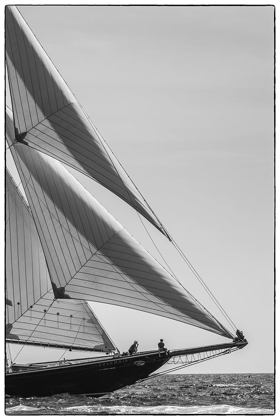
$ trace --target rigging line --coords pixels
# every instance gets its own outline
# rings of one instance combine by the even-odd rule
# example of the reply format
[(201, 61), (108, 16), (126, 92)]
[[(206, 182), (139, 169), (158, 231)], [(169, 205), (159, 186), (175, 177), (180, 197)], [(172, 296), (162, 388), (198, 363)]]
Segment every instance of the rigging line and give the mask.
[[(191, 293), (184, 287), (175, 274), (163, 256), (159, 250), (151, 236), (144, 223), (139, 214), (137, 213), (140, 220), (152, 242), (165, 263), (170, 270), (172, 274), (175, 279), (183, 288), (193, 299), (196, 302), (213, 318), (217, 321), (219, 325), (221, 325), (217, 319), (210, 313), (209, 312)], [(225, 328), (223, 327), (222, 327), (223, 329)], [(171, 242), (173, 243), (172, 240)]]
[[(12, 183), (18, 194), (20, 198), (26, 207), (29, 212), (31, 213), (31, 210), (29, 205), (19, 187), (22, 183), (21, 179), (18, 185), (17, 185), (15, 181), (8, 168), (6, 167), (7, 174), (9, 175), (11, 183)], [(28, 181), (29, 183), (29, 180)]]
[(122, 165), (116, 157), (113, 152), (92, 122), (90, 118), (81, 105), (80, 103), (79, 105), (84, 113), (90, 124), (96, 132), (104, 149), (112, 164), (120, 178), (124, 186), (124, 187), (128, 194), (130, 198), (131, 203), (133, 204), (133, 201), (130, 193), (126, 185), (122, 179), (111, 157), (106, 149), (106, 147), (107, 147), (128, 178), (144, 202), (159, 224), (160, 227), (168, 238), (169, 240), (169, 236), (163, 225), (151, 208), (143, 196), (140, 191), (127, 173)]
[(5, 149), (7, 151), (13, 146), (17, 143), (15, 142), (13, 142), (10, 146)]
[[(144, 292), (141, 292), (138, 290), (136, 282), (131, 275), (125, 273), (122, 268), (118, 267), (112, 260), (110, 257), (104, 255), (104, 258), (110, 262), (108, 263), (112, 263), (114, 268), (115, 268), (117, 273), (120, 275), (124, 282), (126, 282), (125, 277), (128, 277), (133, 282), (128, 284), (132, 287), (133, 291), (134, 290), (140, 294), (142, 297), (143, 295), (143, 300), (146, 301), (153, 303), (156, 307), (160, 308), (156, 310), (162, 310), (162, 308), (159, 304), (154, 302), (149, 296), (145, 296)], [(160, 300), (162, 305), (166, 306), (166, 302), (160, 298), (158, 297), (159, 301)], [(149, 295), (150, 291), (142, 285), (140, 285)], [(102, 252), (102, 248), (100, 248), (101, 253)], [(167, 309), (164, 313), (169, 311)], [(117, 295), (117, 292), (113, 294)], [(124, 290), (126, 290), (125, 287)]]
[[(194, 320), (190, 318), (186, 320), (183, 315), (174, 317), (172, 313), (162, 310), (157, 309), (156, 311), (151, 311), (149, 307), (142, 306), (138, 303), (130, 306), (128, 304), (124, 304), (122, 299), (121, 301), (115, 299), (113, 304), (113, 298), (108, 298), (102, 297), (98, 299), (89, 300), (93, 302), (105, 303), (109, 305), (124, 307), (140, 310), (147, 313), (157, 315), (163, 316), (169, 319), (176, 320), (176, 321), (185, 323), (192, 326), (209, 331), (212, 331), (213, 333), (217, 333), (217, 331), (207, 325), (206, 323), (201, 326), (201, 322)], [(73, 299), (82, 300), (79, 296), (75, 298), (73, 293)], [(126, 295), (118, 295), (121, 297), (126, 297)], [(115, 292), (113, 295), (117, 295)], [(105, 301), (109, 299), (109, 302)]]
[(14, 358), (14, 362), (13, 363), (15, 362), (19, 355), (22, 351), (25, 346), (23, 344), (21, 348)]
[[(176, 243), (170, 235), (171, 241), (171, 242), (175, 248), (189, 267), (193, 273), (203, 286), (216, 305), (220, 310), (225, 317), (235, 329), (236, 330), (237, 328), (233, 322), (225, 311), (212, 293), (203, 280), (192, 265), (183, 252)], [(207, 311), (207, 310), (198, 300), (194, 298), (191, 294), (183, 285), (178, 279), (177, 277), (166, 261), (156, 245), (138, 213), (137, 213), (143, 226), (155, 247), (165, 263), (170, 270), (173, 276), (184, 289), (186, 291), (192, 296), (195, 301), (199, 303), (208, 314), (217, 321), (219, 325), (221, 325), (217, 319), (211, 314)]]
[[(34, 101), (35, 96), (35, 90), (33, 81), (32, 72), (30, 66), (30, 62), (31, 61), (27, 60), (29, 74), (30, 78), (31, 86), (30, 92), (31, 96), (33, 99)], [(38, 71), (35, 54), (34, 55), (34, 50), (35, 49), (31, 48), (32, 56), (35, 65), (37, 78), (39, 79), (38, 76)], [(26, 56), (28, 56), (27, 50), (26, 41), (22, 27), (19, 28), (22, 30), (23, 38), (22, 36), (24, 45), (25, 46)], [(35, 108), (35, 109), (37, 120), (39, 120), (38, 109), (37, 103), (35, 100), (34, 102), (36, 103)], [(42, 100), (41, 87), (39, 83), (39, 88), (41, 96), (41, 102), (42, 104)], [(28, 105), (30, 109), (29, 101), (27, 93), (28, 88), (27, 90), (26, 88), (26, 96), (28, 100)], [(30, 115), (30, 119), (32, 122), (32, 114), (29, 109)], [(24, 84), (26, 85), (25, 81), (24, 79)], [(24, 112), (24, 110), (21, 111)]]
[[(23, 176), (24, 178), (25, 176), (20, 163), (19, 156), (17, 156), (18, 164), (22, 172)], [(29, 171), (30, 176), (29, 174), (29, 178), (30, 180), (31, 178), (31, 174)], [(27, 181), (26, 183), (26, 187), (27, 189), (27, 184), (29, 183), (29, 179), (28, 182)], [(38, 227), (36, 226), (36, 227), (38, 231)], [(33, 180), (32, 183), (34, 182)], [(35, 191), (35, 186), (34, 189)], [(35, 225), (37, 224), (35, 223)], [(35, 219), (34, 221), (35, 222)]]
[[(61, 196), (63, 194), (59, 194), (57, 183), (56, 183), (52, 173), (50, 170), (50, 177), (48, 177), (53, 179), (48, 179), (47, 173), (46, 172), (49, 168), (48, 166), (45, 171), (45, 169), (43, 165), (41, 166), (47, 185), (47, 186), (51, 192), (51, 188), (52, 184), (55, 186), (57, 197), (58, 203), (53, 200), (52, 201), (56, 203), (54, 206), (54, 211), (56, 214), (56, 216), (60, 223), (61, 225), (59, 214), (59, 210), (64, 216), (65, 214), (63, 207)], [(72, 256), (67, 239), (66, 234), (65, 236), (64, 230), (61, 230), (62, 235), (58, 237), (58, 241), (61, 247), (63, 247), (63, 239), (66, 245), (64, 250), (68, 250), (68, 255), (70, 255), (69, 262), (65, 260), (66, 264), (67, 269), (68, 267), (69, 275), (71, 272), (71, 262), (74, 267), (75, 267), (75, 263)], [(67, 226), (69, 232), (70, 230), (68, 222), (68, 219), (65, 215), (65, 219)], [(45, 199), (45, 191), (48, 196), (49, 196), (48, 192), (44, 189), (44, 190), (43, 194)], [(75, 248), (75, 244), (73, 240), (73, 239), (72, 235), (71, 238), (73, 242)], [(64, 192), (63, 184), (61, 181), (62, 188)], [(53, 196), (55, 196), (55, 191), (53, 191)], [(53, 227), (55, 230), (55, 226), (53, 222)], [(70, 207), (69, 204), (68, 202), (68, 207)], [(77, 255), (77, 250), (76, 253)]]
[(189, 362), (183, 363), (182, 365), (171, 368), (166, 370), (162, 372), (156, 373), (151, 375), (146, 378), (141, 379), (135, 383), (138, 384), (144, 382), (150, 379), (154, 379), (156, 377), (162, 376), (168, 373), (176, 371), (186, 367), (192, 366), (199, 363), (216, 358), (220, 356), (223, 356), (236, 351), (240, 349), (237, 348), (232, 348), (234, 349), (228, 349), (217, 354), (215, 354), (205, 358)]
[[(33, 200), (33, 205), (35, 210), (36, 216), (38, 213), (36, 204), (34, 201), (37, 197), (38, 205), (39, 209), (43, 217), (41, 221), (37, 218), (34, 220), (42, 246), (44, 253), (47, 248), (57, 278), (59, 278), (59, 269), (65, 279), (65, 273), (63, 269), (62, 262), (56, 254), (53, 259), (50, 249), (55, 248), (54, 244), (56, 239), (60, 245), (58, 232), (55, 228), (53, 221), (51, 220), (52, 224), (48, 222), (47, 215), (45, 215), (42, 209), (42, 204), (44, 206), (43, 198), (45, 202), (47, 206), (46, 195), (48, 198), (48, 194), (45, 189), (43, 189), (39, 182), (39, 187), (43, 197), (42, 199), (37, 195), (36, 186), (35, 184), (40, 177), (38, 175), (38, 170), (41, 169), (35, 165), (33, 156), (30, 153), (30, 155), (35, 173), (33, 176), (31, 188), (35, 191), (35, 196)], [(46, 226), (45, 233), (49, 234), (49, 241), (47, 244), (47, 237), (44, 233), (44, 226)], [(55, 258), (56, 258), (58, 268), (55, 267)], [(42, 238), (45, 241), (43, 246)], [(51, 272), (49, 266), (48, 266), (50, 274)], [(42, 235), (40, 235), (40, 231), (42, 231)], [(29, 194), (32, 200), (30, 192)], [(67, 266), (68, 270), (70, 268)], [(42, 169), (42, 163), (41, 166)]]
[[(23, 195), (19, 188), (19, 187), (22, 183), (22, 185), (25, 192), (25, 189), (29, 183), (31, 179), (31, 174), (29, 171), (29, 178), (27, 179), (26, 180), (24, 175), (25, 187), (24, 186), (22, 179), (22, 177), (19, 178), (21, 179), (18, 185), (17, 186), (14, 180), (13, 181), (18, 192), (22, 200), (30, 212), (31, 212), (30, 206), (29, 205), (26, 199)], [(17, 154), (16, 158), (13, 156), (13, 159), (17, 169), (18, 165), (23, 173), (21, 165), (19, 163), (19, 158)], [(17, 159), (17, 165), (16, 163), (16, 159)]]
[[(24, 223), (22, 225), (23, 243), (24, 241), (23, 248), (24, 267), (24, 273), (25, 277), (23, 278), (27, 279), (27, 266), (26, 262), (27, 260), (26, 256), (28, 252), (26, 249), (25, 242), (28, 232), (30, 235), (30, 232)], [(20, 210), (21, 210), (20, 214), (22, 219), (24, 219), (24, 213), (25, 211), (24, 206), (20, 206)], [(26, 280), (25, 285), (25, 293), (27, 297), (27, 303), (28, 301), (28, 284)], [(21, 309), (22, 311), (22, 308)]]
[(6, 215), (6, 221), (5, 225), (7, 226), (9, 224), (11, 216), (15, 207), (15, 203), (13, 203), (12, 208), (11, 207), (10, 209), (11, 205), (9, 205), (9, 197), (7, 198), (6, 196), (6, 201), (9, 212), (8, 210), (8, 214), (9, 213), (7, 217)]
[[(73, 340), (72, 344), (73, 346), (75, 342), (79, 333), (83, 320), (81, 320), (79, 327), (77, 331), (76, 335)], [(67, 348), (59, 359), (60, 360), (62, 359), (68, 350)]]
[[(39, 41), (36, 36), (31, 29), (29, 25), (23, 17), (19, 10), (17, 8), (17, 10), (21, 16), (22, 20), (24, 21), (34, 38), (37, 42), (40, 48), (41, 48), (51, 64), (61, 79), (62, 81), (67, 87), (70, 92), (71, 95), (76, 99), (65, 81), (47, 53), (44, 48)], [(34, 47), (31, 42), (31, 49), (33, 53), (33, 57), (35, 62), (37, 73), (39, 73), (38, 72), (37, 65), (35, 60), (36, 46)], [(62, 101), (64, 104), (64, 99), (66, 99), (62, 92), (60, 92), (62, 97)], [(40, 60), (41, 56), (37, 53), (39, 60)], [(41, 98), (41, 102), (42, 100), (42, 95), (41, 90), (40, 88)], [(55, 95), (55, 97), (57, 101), (57, 97)], [(38, 74), (37, 74), (38, 79), (39, 79)], [(67, 105), (68, 104), (64, 105), (67, 106)]]
[[(60, 150), (53, 145), (52, 144), (52, 149), (56, 149), (67, 156), (65, 158), (61, 156), (59, 157), (60, 162), (67, 166), (84, 175), (101, 185), (104, 186), (104, 183), (100, 180), (94, 177), (88, 172), (87, 167), (91, 170), (91, 166), (83, 162), (77, 162), (81, 165), (81, 169), (72, 163), (68, 162), (67, 157), (71, 157), (74, 159), (73, 155)], [(28, 137), (29, 147), (52, 158), (57, 160), (57, 155), (53, 152), (52, 152), (40, 145), (38, 149), (36, 142)], [(101, 178), (101, 176), (107, 180), (105, 181), (110, 181), (114, 186), (119, 187), (117, 183), (106, 176), (101, 172), (97, 170), (97, 165), (95, 164), (94, 170)], [(115, 192), (113, 188), (105, 185), (106, 189), (112, 192), (122, 199), (127, 202), (123, 197)], [(41, 143), (45, 143), (48, 145), (50, 144), (41, 138), (40, 139)], [(29, 132), (28, 134), (36, 138), (40, 138), (34, 134)], [(70, 147), (60, 142), (58, 143), (64, 145), (69, 152)], [(84, 154), (80, 156), (85, 157)], [(120, 178), (114, 177), (118, 180)], [(33, 143), (36, 146), (32, 146)]]
[[(100, 135), (96, 129), (97, 133), (100, 138), (105, 144), (117, 161), (140, 195), (146, 204), (148, 208), (156, 218), (167, 237), (171, 242), (175, 244), (175, 243), (162, 224), (149, 205), (138, 189), (124, 169), (112, 151), (109, 147), (104, 139)], [(198, 279), (204, 284), (206, 289), (218, 307), (231, 324), (232, 325), (236, 328), (236, 327), (231, 320), (219, 303), (207, 287), (201, 278), (200, 278), (195, 270), (192, 270)], [(166, 264), (169, 268), (177, 281), (182, 285), (178, 280), (158, 249), (155, 244), (154, 244), (156, 248)], [(125, 188), (130, 198), (131, 202), (133, 202), (131, 196), (131, 195), (124, 182), (123, 183)], [(81, 107), (93, 128), (94, 128), (94, 126), (89, 117), (83, 109), (82, 107)], [(118, 174), (118, 172), (114, 164), (114, 163), (108, 153), (107, 154), (111, 161), (114, 166)], [(192, 267), (186, 257), (185, 257), (188, 263), (188, 265)], [(178, 246), (178, 249), (176, 249), (181, 251), (181, 255), (184, 255)], [(155, 242), (151, 239), (153, 243)], [(210, 313), (211, 317), (213, 317)], [(104, 148), (106, 151), (105, 147)], [(138, 212), (137, 213), (139, 216)], [(148, 234), (150, 237), (149, 233)]]
[[(25, 178), (25, 175), (20, 162), (20, 157), (18, 156), (16, 156), (18, 165), (20, 168), (22, 173), (22, 177)], [(34, 185), (34, 181), (32, 181), (31, 176), (31, 174), (29, 170), (29, 179), (31, 179), (31, 180), (33, 184), (33, 188), (31, 184), (31, 188), (35, 191), (36, 191), (36, 189)], [(39, 234), (39, 228), (41, 228), (41, 225), (38, 226), (34, 218), (34, 222), (37, 230)], [(49, 252), (49, 246), (45, 239), (45, 243), (46, 247), (48, 250)], [(43, 250), (44, 248), (41, 239), (40, 239), (40, 243), (41, 243)], [(29, 193), (29, 198), (32, 202), (32, 197)], [(37, 196), (39, 204), (41, 204), (39, 200), (39, 196), (38, 198)], [(54, 264), (52, 260), (53, 266), (54, 268)], [(39, 239), (40, 237), (40, 235), (39, 235)], [(57, 271), (56, 274), (57, 276)], [(28, 181), (29, 184), (29, 180)], [(44, 192), (43, 193), (44, 195)], [(46, 221), (45, 222), (46, 224)], [(60, 261), (59, 262), (60, 264)]]
[[(8, 107), (12, 112), (15, 118), (19, 122), (18, 110), (15, 104), (15, 98), (13, 86), (12, 82), (12, 78), (11, 74), (12, 72), (13, 71), (9, 71), (9, 64), (7, 58), (7, 53), (6, 56), (6, 60), (5, 73), (9, 74), (8, 75), (8, 81), (11, 98), (11, 103), (12, 109), (9, 107)], [(15, 70), (15, 81), (16, 85), (18, 84), (17, 73), (15, 68), (12, 63), (12, 65)], [(6, 37), (7, 44), (7, 46), (9, 41), (11, 45), (11, 42), (9, 38), (9, 33), (7, 30), (7, 39)], [(9, 60), (12, 62), (10, 63), (14, 62), (14, 57), (12, 60), (9, 56)], [(11, 54), (13, 58), (13, 51), (11, 47)], [(15, 122), (13, 122), (14, 127), (15, 129)]]
[[(120, 352), (119, 350), (107, 332), (97, 317), (97, 316), (93, 311), (89, 305), (87, 301), (85, 301), (83, 305), (86, 310), (88, 315), (89, 315), (89, 318), (93, 317), (94, 319), (95, 320), (96, 320), (106, 337), (110, 342), (116, 350)], [(101, 338), (102, 337), (105, 344), (106, 344), (104, 338), (103, 339), (103, 334), (101, 334)]]
[[(184, 289), (192, 299), (198, 303), (204, 310), (204, 311), (208, 313), (211, 319), (217, 321), (218, 323), (222, 328), (224, 331), (224, 327), (222, 327), (218, 321), (204, 308), (202, 304), (195, 299), (191, 294), (191, 293), (184, 288)], [(198, 319), (194, 320), (197, 321), (200, 325), (201, 323), (201, 322), (206, 326), (209, 324), (205, 322), (199, 321)], [(163, 299), (158, 297), (158, 299), (160, 299), (163, 303), (165, 307), (166, 303)], [(106, 258), (114, 264), (110, 257), (106, 256)], [(143, 285), (140, 286), (148, 291), (148, 294), (150, 291), (146, 289)], [(124, 274), (130, 278), (131, 278), (131, 276), (127, 274), (123, 273)], [(196, 325), (192, 322), (188, 322), (189, 324), (194, 325)], [(181, 284), (176, 278), (175, 280), (180, 284)], [(161, 266), (162, 268), (168, 272), (165, 268)], [(134, 279), (132, 277), (132, 279), (134, 283)], [(192, 320), (194, 319), (192, 318), (191, 318)], [(101, 250), (102, 252), (102, 247)], [(208, 327), (207, 330), (209, 327), (208, 325)], [(203, 328), (202, 326), (201, 328)], [(116, 296), (116, 293), (115, 294)]]
[[(23, 61), (25, 56), (27, 56), (26, 42), (25, 41), (24, 33), (23, 29), (21, 25), (18, 25), (19, 30), (18, 35), (16, 31), (15, 32), (15, 36), (17, 40), (17, 44), (19, 53), (18, 55), (20, 63), (21, 71), (21, 75), (23, 73), (24, 69)], [(28, 117), (32, 120), (32, 114), (28, 96), (27, 91), (28, 93), (27, 87), (25, 81), (24, 82), (24, 89), (21, 94), (23, 97), (24, 95), (27, 100), (26, 102), (28, 106), (29, 116), (27, 110), (25, 114), (24, 109), (22, 105), (22, 114), (25, 124), (27, 130), (27, 121), (26, 121)], [(19, 43), (19, 38), (23, 42), (25, 51), (25, 55), (24, 52), (22, 54), (22, 48)], [(32, 78), (31, 73), (29, 68), (29, 76), (30, 74), (31, 84), (32, 82)], [(28, 67), (29, 67), (29, 63), (28, 59), (27, 61)], [(17, 69), (17, 74), (19, 74), (20, 73)]]
[(160, 251), (152, 237), (147, 228), (138, 212), (137, 213), (137, 214), (147, 234), (158, 252), (164, 262), (169, 269), (175, 279), (178, 281), (178, 279), (174, 272)]
[[(104, 186), (104, 184), (99, 180), (90, 175), (86, 170), (78, 169), (75, 165), (71, 164), (65, 160), (61, 160), (61, 163), (70, 167), (76, 170), (99, 184)], [(133, 203), (131, 196), (129, 192), (125, 186), (125, 190), (130, 198), (130, 201), (126, 199), (111, 188), (109, 186), (105, 186), (106, 189), (112, 192), (129, 204)], [(30, 141), (29, 146), (30, 148), (52, 157), (56, 156), (52, 153), (48, 152), (48, 150), (42, 150), (42, 146), (39, 151), (36, 147), (32, 146), (31, 145), (32, 141)], [(161, 227), (154, 225), (155, 227), (163, 233), (165, 233), (165, 235), (170, 241), (170, 237), (165, 228), (164, 228), (162, 224)], [(136, 211), (141, 213), (150, 223), (155, 224), (152, 222), (152, 218), (147, 218), (144, 213), (141, 209), (136, 209)], [(119, 185), (114, 182), (115, 186)], [(143, 205), (143, 207), (147, 212), (147, 210)], [(84, 168), (87, 165), (83, 165)], [(115, 167), (116, 172), (118, 173), (118, 172)], [(134, 206), (131, 207), (135, 208)], [(124, 182), (123, 185), (125, 185)], [(108, 179), (110, 178), (105, 178)]]
[[(15, 65), (14, 67), (14, 63), (17, 61), (14, 58), (14, 51), (12, 47), (12, 43), (10, 39), (9, 38), (9, 31), (7, 34), (11, 47), (11, 51), (12, 59), (10, 59), (15, 70), (15, 76), (17, 88), (18, 89), (21, 109), (23, 109), (22, 98), (21, 91), (19, 83), (19, 75)], [(19, 49), (17, 33), (13, 19), (12, 21), (13, 31), (15, 35), (16, 43), (17, 44), (15, 48), (16, 49), (19, 51)], [(27, 127), (25, 117), (25, 115), (23, 115), (23, 117), (25, 128)], [(19, 55), (20, 62), (21, 68), (22, 66), (22, 62), (20, 54)], [(17, 114), (19, 128), (20, 128), (20, 124), (19, 117)], [(14, 108), (12, 103), (12, 109)], [(22, 130), (21, 130), (19, 131), (24, 131)], [(9, 70), (8, 73), (9, 75)]]
[[(37, 196), (38, 202), (48, 210), (50, 215), (58, 222), (65, 231), (69, 233), (65, 227), (61, 224), (59, 219), (50, 211), (48, 205), (45, 203), (43, 201), (39, 196)], [(75, 238), (80, 245), (85, 247), (81, 241)], [(31, 187), (32, 191), (36, 194), (36, 190), (35, 187)], [(83, 234), (79, 231), (80, 235), (84, 237), (85, 240), (87, 240)], [(90, 248), (85, 248), (89, 251), (90, 251)], [(43, 191), (41, 187), (41, 189), (43, 192), (44, 194), (44, 189)], [(29, 178), (30, 180), (31, 176), (31, 174)], [(30, 208), (30, 206), (27, 207)]]
[(200, 282), (209, 295), (216, 304), (217, 306), (229, 322), (235, 329), (236, 330), (237, 328), (229, 316), (215, 297), (209, 288), (195, 269), (191, 263), (177, 244), (172, 237), (172, 243), (175, 248), (179, 253), (183, 259), (187, 264), (193, 273)]
[[(53, 300), (47, 311), (47, 313), (43, 313), (42, 317), (40, 318), (38, 322), (35, 326), (33, 330), (25, 341), (27, 342), (32, 336), (33, 334), (36, 330), (39, 325), (50, 309), (55, 301)], [(14, 359), (15, 360), (16, 360), (21, 352), (25, 346), (24, 344)]]

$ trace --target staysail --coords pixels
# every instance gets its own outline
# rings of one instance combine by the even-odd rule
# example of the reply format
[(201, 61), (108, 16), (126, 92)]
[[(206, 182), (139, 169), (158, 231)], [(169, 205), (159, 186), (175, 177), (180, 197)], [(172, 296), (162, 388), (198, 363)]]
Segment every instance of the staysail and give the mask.
[(100, 135), (88, 118), (45, 52), (18, 11), (14, 6), (7, 6), (6, 11), (6, 52), (9, 83), (14, 115), (14, 121), (17, 139), (23, 139), (34, 148), (55, 158), (61, 162), (91, 177), (130, 205), (168, 237), (167, 233)]
[[(40, 238), (52, 280), (56, 297), (63, 298), (83, 299), (132, 308), (166, 317), (202, 328), (230, 338), (231, 334), (185, 290), (179, 284), (157, 261), (153, 259), (139, 243), (124, 229), (58, 161), (20, 142), (16, 142), (10, 149), (12, 153), (22, 181)], [(13, 125), (11, 112), (7, 109), (7, 139), (10, 146), (13, 142)]]
[(31, 344), (61, 348), (109, 352), (116, 348), (85, 301), (55, 299), (44, 255), (33, 219), (24, 199), (17, 188), (10, 174), (7, 171), (6, 176), (6, 316), (6, 338), (8, 342), (26, 344)]

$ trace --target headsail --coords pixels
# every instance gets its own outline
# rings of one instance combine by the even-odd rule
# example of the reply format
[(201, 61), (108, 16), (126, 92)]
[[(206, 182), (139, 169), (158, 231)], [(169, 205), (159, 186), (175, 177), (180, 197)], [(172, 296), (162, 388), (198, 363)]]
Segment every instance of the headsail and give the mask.
[[(21, 143), (16, 143), (11, 149), (15, 161), (32, 211), (55, 288), (61, 292), (60, 297), (91, 300), (141, 310), (180, 321), (232, 338), (231, 334), (213, 317), (196, 302), (163, 267), (148, 254), (143, 248), (79, 183), (59, 162)], [(7, 141), (12, 144), (12, 132), (13, 126), (11, 115), (7, 115)]]
[(57, 299), (55, 300), (44, 255), (33, 219), (24, 199), (16, 187), (9, 173), (6, 173), (6, 305), (6, 337), (8, 341), (13, 342), (70, 348), (86, 350), (107, 352), (116, 349), (86, 302), (81, 301)]
[(6, 50), (9, 84), (15, 121), (16, 139), (23, 139), (34, 148), (55, 158), (62, 162), (91, 177), (125, 201), (141, 214), (168, 237), (168, 235), (161, 224), (121, 166), (96, 129), (85, 114), (66, 84), (15, 7), (9, 5), (6, 9)]

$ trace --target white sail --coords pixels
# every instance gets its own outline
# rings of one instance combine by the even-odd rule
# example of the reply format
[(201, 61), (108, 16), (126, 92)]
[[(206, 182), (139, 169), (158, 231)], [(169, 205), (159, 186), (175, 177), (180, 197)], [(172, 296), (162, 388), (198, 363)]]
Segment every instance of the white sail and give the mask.
[(12, 342), (41, 345), (52, 345), (56, 347), (73, 348), (83, 350), (100, 351), (107, 352), (116, 348), (106, 334), (96, 317), (85, 302), (73, 300), (55, 299), (44, 255), (32, 216), (23, 198), (16, 187), (10, 175), (6, 172), (6, 339)]
[(164, 229), (143, 198), (93, 125), (87, 117), (64, 81), (15, 7), (7, 6), (6, 11), (6, 54), (9, 83), (15, 121), (16, 134), (17, 138), (23, 138), (34, 148), (49, 155), (91, 177), (125, 201), (134, 208), (168, 237)]
[[(232, 338), (231, 334), (210, 314), (199, 305), (160, 264), (151, 257), (143, 248), (79, 183), (58, 161), (33, 149), (27, 145), (17, 142), (11, 148), (33, 215), (48, 265), (56, 297), (63, 298), (86, 299), (141, 310), (180, 321)], [(13, 141), (12, 130), (13, 130), (12, 115), (8, 112), (6, 120), (7, 126), (7, 139), (10, 145)]]

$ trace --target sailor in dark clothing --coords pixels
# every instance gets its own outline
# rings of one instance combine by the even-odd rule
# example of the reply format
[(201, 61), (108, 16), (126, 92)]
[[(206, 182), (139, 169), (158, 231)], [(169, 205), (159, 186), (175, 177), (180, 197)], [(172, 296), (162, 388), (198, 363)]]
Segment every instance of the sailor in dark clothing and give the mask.
[(161, 340), (160, 338), (160, 342), (158, 343), (158, 347), (159, 353), (162, 351), (167, 351), (166, 347), (165, 349), (165, 345), (162, 338)]
[(130, 355), (137, 353), (138, 347), (138, 343), (139, 342), (135, 341), (134, 342), (131, 346), (128, 351)]
[(236, 336), (233, 341), (236, 342), (240, 341), (244, 341), (245, 339), (243, 332), (239, 330), (236, 331)]

